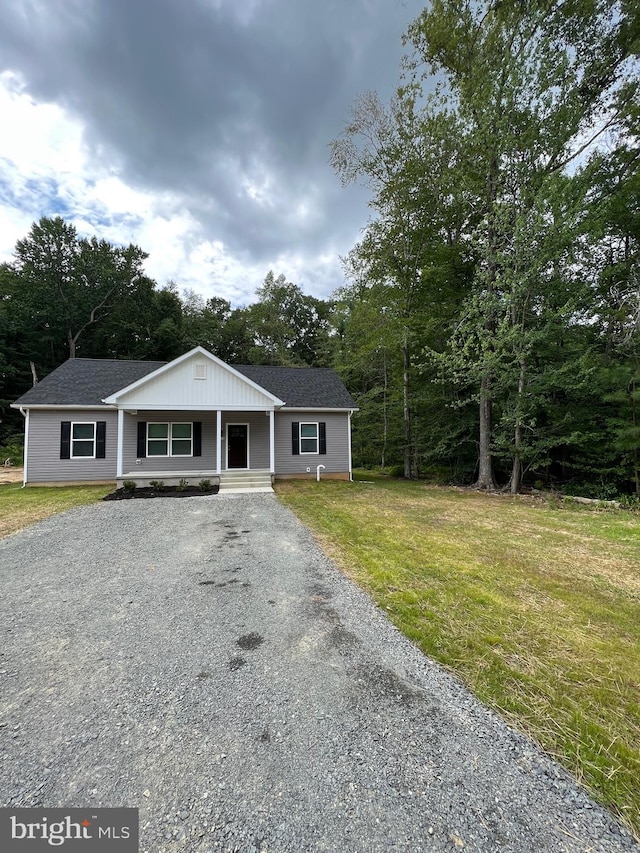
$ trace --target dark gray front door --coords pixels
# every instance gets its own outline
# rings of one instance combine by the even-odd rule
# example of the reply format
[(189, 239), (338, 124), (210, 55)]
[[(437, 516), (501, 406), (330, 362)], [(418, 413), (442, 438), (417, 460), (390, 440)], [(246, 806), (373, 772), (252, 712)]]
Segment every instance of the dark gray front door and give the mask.
[(228, 425), (228, 468), (248, 468), (248, 449), (247, 445), (248, 433), (248, 429), (246, 424)]

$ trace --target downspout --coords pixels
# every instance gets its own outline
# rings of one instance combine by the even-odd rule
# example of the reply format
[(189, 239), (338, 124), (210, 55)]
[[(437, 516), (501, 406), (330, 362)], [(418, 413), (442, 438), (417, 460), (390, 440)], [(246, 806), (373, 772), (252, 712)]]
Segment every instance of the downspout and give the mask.
[(349, 481), (353, 483), (352, 456), (352, 448), (351, 425), (351, 421), (353, 412), (351, 409), (348, 413), (348, 453), (349, 475)]
[(29, 425), (29, 409), (25, 410), (22, 406), (19, 410), (25, 419), (25, 436), (23, 454), (23, 483), (22, 488), (26, 487), (27, 481), (28, 447)]
[(320, 463), (317, 467), (316, 472), (316, 476), (317, 482), (320, 482), (321, 478), (321, 474), (320, 473), (321, 469), (325, 470), (325, 465), (321, 464)]

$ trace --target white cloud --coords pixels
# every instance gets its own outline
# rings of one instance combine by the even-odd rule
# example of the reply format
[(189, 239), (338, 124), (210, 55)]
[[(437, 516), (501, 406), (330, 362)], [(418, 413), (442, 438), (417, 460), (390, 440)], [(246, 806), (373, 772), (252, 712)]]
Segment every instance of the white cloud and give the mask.
[[(43, 216), (61, 215), (67, 221), (73, 223), (82, 235), (96, 235), (116, 244), (135, 243), (149, 254), (145, 271), (161, 285), (173, 279), (180, 288), (191, 288), (207, 298), (214, 295), (221, 296), (236, 304), (250, 304), (269, 267), (245, 262), (231, 255), (222, 242), (206, 236), (200, 224), (186, 208), (185, 200), (169, 193), (153, 193), (130, 186), (121, 179), (114, 165), (96, 161), (84, 143), (82, 125), (57, 105), (36, 103), (28, 94), (19, 78), (10, 73), (0, 74), (0, 118), (3, 126), (12, 130), (0, 138), (0, 260), (10, 260), (17, 239), (26, 236), (32, 222)], [(290, 278), (305, 266), (296, 258), (274, 258), (273, 268), (286, 269)], [(247, 182), (244, 190), (264, 203), (269, 199), (269, 180), (259, 186)]]

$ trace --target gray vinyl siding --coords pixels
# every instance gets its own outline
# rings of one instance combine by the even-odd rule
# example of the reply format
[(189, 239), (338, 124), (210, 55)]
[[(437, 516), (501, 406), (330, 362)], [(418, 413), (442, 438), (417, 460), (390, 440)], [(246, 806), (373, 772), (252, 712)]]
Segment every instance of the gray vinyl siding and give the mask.
[(222, 433), (223, 437), (222, 444), (222, 470), (226, 470), (227, 466), (226, 443), (226, 424), (249, 424), (249, 468), (256, 470), (269, 470), (270, 465), (269, 454), (269, 417), (263, 412), (222, 412), (222, 418), (223, 428)]
[[(314, 475), (318, 464), (325, 465), (325, 473), (349, 473), (349, 419), (347, 413), (307, 412), (280, 412), (275, 415), (275, 473), (282, 475), (307, 473), (307, 467)], [(292, 455), (292, 422), (326, 422), (327, 455), (313, 454)]]
[[(27, 479), (29, 483), (44, 482), (107, 481), (116, 479), (117, 436), (117, 415), (115, 411), (95, 410), (72, 411), (68, 410), (50, 410), (42, 411), (31, 409), (29, 415), (28, 457), (27, 462)], [(60, 445), (61, 425), (62, 421), (81, 422), (106, 421), (105, 459), (60, 459)]]
[[(132, 473), (142, 474), (146, 471), (186, 473), (193, 471), (211, 470), (216, 468), (216, 412), (160, 412), (148, 411), (135, 416), (124, 413), (123, 460), (123, 474)], [(165, 423), (169, 422), (192, 423), (199, 420), (202, 424), (202, 455), (198, 457), (190, 456), (161, 457), (155, 456), (141, 458), (137, 465), (137, 426), (139, 421)]]

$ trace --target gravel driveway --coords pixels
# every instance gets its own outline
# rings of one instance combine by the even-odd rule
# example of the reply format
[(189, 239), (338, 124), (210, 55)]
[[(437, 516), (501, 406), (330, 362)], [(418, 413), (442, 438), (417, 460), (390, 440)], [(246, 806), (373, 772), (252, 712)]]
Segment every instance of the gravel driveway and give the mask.
[(385, 853), (392, 851), (636, 851), (640, 848), (609, 815), (591, 802), (569, 778), (406, 641), (358, 589), (343, 577), (317, 547), (307, 530), (271, 495), (220, 495), (194, 498), (106, 503), (77, 509), (38, 524), (0, 543), (1, 658), (0, 803), (6, 806), (127, 806), (140, 808), (140, 850), (149, 853), (235, 851), (315, 851)]

